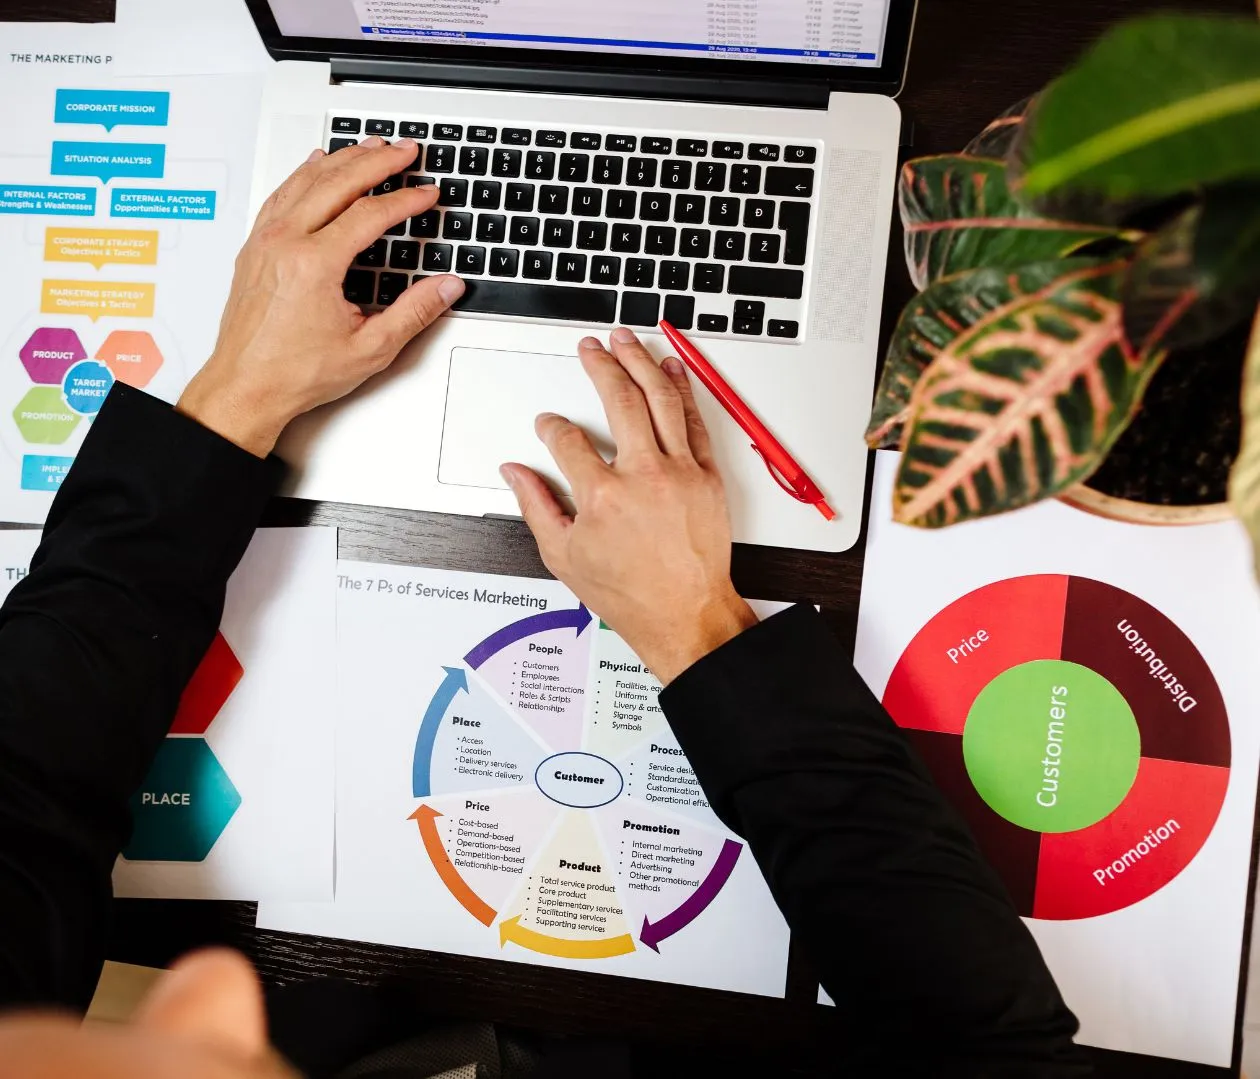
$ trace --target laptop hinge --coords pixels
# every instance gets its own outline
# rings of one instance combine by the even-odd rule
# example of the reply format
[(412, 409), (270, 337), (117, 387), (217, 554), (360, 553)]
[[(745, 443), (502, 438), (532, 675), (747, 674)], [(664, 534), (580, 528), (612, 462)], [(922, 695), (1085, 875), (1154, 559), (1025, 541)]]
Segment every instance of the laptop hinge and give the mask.
[(331, 60), (333, 82), (370, 81), (473, 88), (692, 101), (772, 107), (826, 108), (829, 100), (829, 87), (820, 83), (690, 77), (661, 71), (630, 72), (606, 69), (564, 69), (469, 63), (377, 59), (333, 56)]

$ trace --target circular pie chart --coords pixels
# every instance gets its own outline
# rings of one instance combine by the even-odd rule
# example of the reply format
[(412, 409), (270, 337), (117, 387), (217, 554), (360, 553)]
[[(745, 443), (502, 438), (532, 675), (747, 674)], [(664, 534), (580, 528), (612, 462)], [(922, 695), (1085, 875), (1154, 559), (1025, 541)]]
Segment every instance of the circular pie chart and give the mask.
[(1191, 640), (1161, 612), (1128, 591), (1086, 577), (1034, 575), (994, 582), (959, 598), (924, 624), (903, 652), (890, 677), (882, 703), (909, 738), (1005, 883), (1021, 915), (1059, 921), (1104, 915), (1141, 901), (1172, 881), (1194, 858), (1215, 825), (1228, 785), (1230, 757), (1229, 721), (1217, 681)]

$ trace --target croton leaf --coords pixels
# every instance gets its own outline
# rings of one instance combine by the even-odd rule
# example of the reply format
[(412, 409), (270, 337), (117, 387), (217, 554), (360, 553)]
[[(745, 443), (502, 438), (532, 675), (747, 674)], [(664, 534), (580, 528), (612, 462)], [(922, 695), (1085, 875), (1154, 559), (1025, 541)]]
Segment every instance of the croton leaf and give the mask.
[(1162, 348), (1202, 345), (1242, 322), (1260, 302), (1260, 183), (1238, 182), (1209, 189), (1201, 202), (1189, 207), (1163, 228), (1149, 237), (1139, 248), (1123, 289), (1125, 329), (1131, 344), (1141, 351), (1148, 341), (1158, 340)]
[(1006, 511), (1055, 495), (1090, 475), (1131, 419), (1143, 392), (1163, 354), (1135, 354), (1125, 342), (1119, 293), (1127, 263), (1121, 259), (1083, 268), (1065, 263), (1063, 275), (1043, 288), (1025, 288), (1016, 272), (1008, 277), (1009, 300), (958, 338), (932, 361), (914, 391), (894, 497), (894, 518), (905, 523), (932, 528)]
[(1012, 267), (1068, 254), (1099, 239), (1118, 235), (1109, 227), (1049, 219), (1018, 202), (1008, 190), (1003, 162), (960, 155), (948, 155), (912, 160), (903, 167), (899, 187), (899, 201), (904, 228), (907, 264), (915, 286), (921, 290), (942, 277), (980, 267)]
[(963, 149), (963, 155), (1004, 160), (1015, 141), (1033, 98), (1029, 97), (1011, 106), (995, 119)]
[(1232, 470), (1229, 483), (1229, 500), (1235, 512), (1246, 527), (1251, 539), (1256, 575), (1260, 578), (1260, 309), (1256, 316), (1246, 361), (1242, 396), (1243, 434), (1240, 451)]

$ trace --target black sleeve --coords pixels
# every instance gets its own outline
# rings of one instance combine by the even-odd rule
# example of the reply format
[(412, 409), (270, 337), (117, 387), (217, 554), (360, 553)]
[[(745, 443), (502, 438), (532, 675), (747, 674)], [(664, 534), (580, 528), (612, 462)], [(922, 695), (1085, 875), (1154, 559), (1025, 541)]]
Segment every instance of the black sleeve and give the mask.
[(54, 503), (29, 573), (0, 609), (0, 941), (0, 1005), (47, 1003), (82, 1008), (89, 1002), (102, 964), (114, 860), (130, 834), (128, 799), (140, 784), (175, 712), (182, 690), (211, 641), (221, 616), (226, 582), (246, 549), (266, 502), (281, 478), (278, 461), (260, 461), (154, 398), (120, 384), (110, 393)]
[(717, 815), (747, 841), (793, 933), (808, 951), (854, 1035), (842, 1048), (859, 1062), (925, 1066), (918, 1074), (1060, 1076), (1084, 1074), (1083, 1056), (1072, 1041), (1077, 1025), (1004, 889), (904, 738), (853, 668), (815, 609), (801, 606), (780, 613), (701, 660), (663, 691), (661, 705)]

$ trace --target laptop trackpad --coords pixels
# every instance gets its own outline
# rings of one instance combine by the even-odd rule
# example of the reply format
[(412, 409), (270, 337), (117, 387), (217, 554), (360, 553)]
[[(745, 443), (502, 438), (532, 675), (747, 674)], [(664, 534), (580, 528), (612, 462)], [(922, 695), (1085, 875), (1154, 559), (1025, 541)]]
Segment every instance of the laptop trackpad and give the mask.
[(556, 490), (567, 493), (569, 488), (534, 431), (534, 420), (540, 412), (555, 412), (584, 428), (607, 460), (615, 455), (602, 406), (577, 357), (455, 347), (452, 351), (438, 477), (441, 483), (461, 486), (506, 489), (497, 469), (503, 462), (516, 461), (536, 469)]

